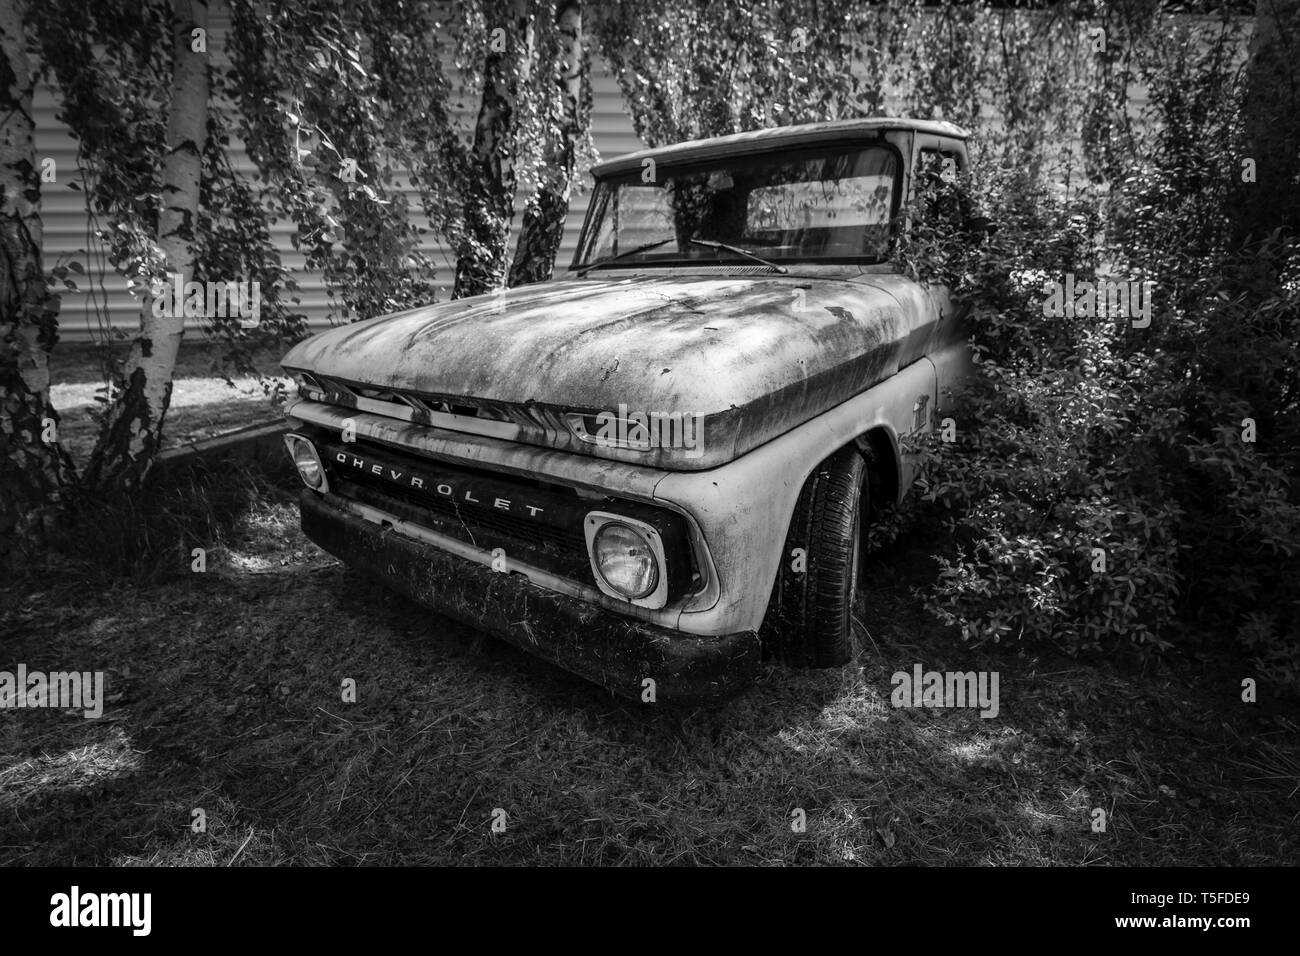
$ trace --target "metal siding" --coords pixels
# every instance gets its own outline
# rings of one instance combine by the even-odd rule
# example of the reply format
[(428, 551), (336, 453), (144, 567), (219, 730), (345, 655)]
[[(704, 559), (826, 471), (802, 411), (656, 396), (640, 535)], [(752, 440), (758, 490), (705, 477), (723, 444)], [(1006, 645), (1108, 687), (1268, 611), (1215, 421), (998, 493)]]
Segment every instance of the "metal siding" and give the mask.
[[(127, 291), (125, 279), (108, 264), (105, 247), (94, 237), (82, 180), (76, 164), (77, 143), (67, 126), (56, 118), (59, 106), (56, 90), (46, 81), (34, 93), (37, 156), (56, 160), (56, 182), (42, 184), (42, 212), (46, 268), (76, 259), (88, 270), (86, 275), (70, 275), (79, 291), (67, 291), (62, 298), (60, 326), (62, 341), (89, 341), (103, 324), (129, 333), (137, 327), (139, 304)], [(616, 80), (601, 59), (592, 56), (592, 131), (599, 159), (607, 159), (645, 147), (635, 133)], [(310, 329), (319, 330), (341, 321), (342, 307), (332, 307), (319, 274), (303, 272), (304, 257), (293, 249), (289, 239), (294, 227), (283, 220), (270, 228), (284, 265), (295, 272), (300, 302), (295, 308), (307, 314)], [(584, 177), (582, 188), (573, 190), (565, 232), (557, 262), (557, 271), (562, 271), (572, 259), (579, 230), (588, 206), (590, 176)], [(421, 244), (437, 266), (438, 300), (448, 299), (454, 275), (454, 257), (430, 235)], [(225, 22), (215, 17), (209, 32), (210, 49), (218, 56), (224, 48)], [(236, 168), (250, 174), (254, 167), (236, 143)], [(408, 187), (405, 192), (413, 210), (419, 213), (418, 195)], [(518, 196), (516, 227), (527, 196)]]
[[(58, 103), (54, 89), (46, 82), (37, 87), (34, 97), (37, 156), (55, 159), (57, 180), (42, 189), (46, 268), (71, 260), (81, 261), (88, 274), (70, 276), (80, 288), (63, 296), (60, 326), (64, 341), (88, 341), (102, 325), (130, 332), (138, 322), (138, 304), (126, 290), (125, 280), (107, 262), (103, 245), (94, 238), (84, 192), (80, 175), (76, 167), (76, 142), (67, 127), (56, 118)], [(636, 135), (616, 80), (602, 59), (592, 55), (593, 108), (591, 120), (598, 161), (605, 161), (646, 147)], [(292, 225), (282, 221), (270, 227), (285, 266), (293, 270), (299, 285), (297, 309), (307, 313), (310, 329), (321, 330), (340, 320), (341, 307), (332, 307), (319, 274), (303, 272), (304, 259), (289, 243)], [(556, 267), (562, 271), (572, 259), (578, 231), (588, 208), (590, 176), (584, 176), (581, 189), (575, 189)], [(454, 274), (454, 258), (437, 242), (428, 236), (422, 246), (438, 266), (438, 300), (447, 299)], [(218, 59), (223, 55), (227, 19), (219, 14), (213, 17), (209, 34), (210, 48)], [(1131, 109), (1136, 113), (1146, 102), (1146, 90), (1135, 86)], [(254, 167), (239, 148), (235, 166), (248, 174)], [(409, 203), (418, 211), (416, 192), (406, 189)], [(516, 206), (519, 213), (526, 197), (521, 195)]]

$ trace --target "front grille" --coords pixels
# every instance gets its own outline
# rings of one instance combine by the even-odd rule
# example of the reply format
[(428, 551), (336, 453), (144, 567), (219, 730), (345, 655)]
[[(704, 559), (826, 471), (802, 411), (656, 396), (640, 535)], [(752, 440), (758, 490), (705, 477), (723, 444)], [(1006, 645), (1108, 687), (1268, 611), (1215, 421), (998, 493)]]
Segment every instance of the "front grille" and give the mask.
[(317, 434), (314, 438), (329, 476), (330, 486), (341, 495), (371, 505), (480, 548), (503, 548), (508, 555), (585, 582), (592, 581), (582, 522), (588, 509), (572, 489), (549, 487), (417, 458), (366, 441), (345, 443)]
[(449, 507), (433, 508), (425, 501), (409, 494), (391, 493), (360, 482), (344, 479), (331, 479), (331, 489), (342, 496), (379, 509), (484, 550), (502, 548), (508, 556), (576, 581), (594, 584), (584, 537), (581, 533), (569, 534), (553, 529), (540, 530), (509, 519), (501, 519)]
[(308, 384), (306, 391), (300, 393), (305, 397), (348, 407), (357, 407), (358, 399), (381, 403), (390, 407), (387, 411), (402, 419), (429, 424), (435, 415), (449, 415), (526, 426), (536, 426), (535, 422), (522, 410), (506, 404), (483, 399), (469, 399), (459, 396), (444, 396), (417, 393), (406, 389), (381, 388), (353, 383), (319, 374), (302, 373)]
[(704, 583), (695, 563), (684, 520), (677, 514), (658, 507), (611, 497), (580, 497), (576, 489), (539, 480), (510, 476), (415, 456), (366, 440), (345, 443), (321, 427), (309, 426), (298, 429), (315, 444), (327, 472), (330, 489), (342, 497), (355, 500), (483, 550), (503, 549), (508, 557), (581, 583), (595, 584), (584, 533), (584, 518), (595, 509), (645, 521), (657, 529), (664, 543), (671, 600), (696, 590)]

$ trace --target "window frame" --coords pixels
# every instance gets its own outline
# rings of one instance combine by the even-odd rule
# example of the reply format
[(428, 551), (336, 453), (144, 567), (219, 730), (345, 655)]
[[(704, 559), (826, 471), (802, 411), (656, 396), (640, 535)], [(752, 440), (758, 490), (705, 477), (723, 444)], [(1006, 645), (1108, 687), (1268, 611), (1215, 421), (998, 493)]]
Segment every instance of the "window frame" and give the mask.
[[(803, 144), (787, 149), (764, 148), (737, 152), (727, 156), (704, 161), (659, 163), (656, 168), (663, 181), (646, 187), (662, 189), (671, 175), (706, 173), (733, 167), (737, 160), (776, 155), (794, 162), (799, 158), (823, 158), (830, 154), (857, 152), (868, 149), (885, 149), (894, 156), (894, 181), (890, 203), (888, 240), (883, 255), (825, 256), (781, 256), (772, 260), (783, 264), (842, 264), (875, 265), (890, 261), (897, 243), (899, 227), (898, 214), (903, 202), (906, 164), (902, 149), (882, 135), (850, 140), (829, 140), (821, 143)], [(590, 261), (587, 257), (595, 240), (594, 227), (618, 185), (639, 180), (642, 174), (641, 168), (597, 179), (571, 264), (569, 270), (599, 268), (604, 260)], [(694, 258), (656, 259), (653, 263), (633, 260), (610, 264), (613, 266), (668, 268), (701, 265), (701, 260)], [(756, 254), (762, 255), (762, 249), (755, 249)]]

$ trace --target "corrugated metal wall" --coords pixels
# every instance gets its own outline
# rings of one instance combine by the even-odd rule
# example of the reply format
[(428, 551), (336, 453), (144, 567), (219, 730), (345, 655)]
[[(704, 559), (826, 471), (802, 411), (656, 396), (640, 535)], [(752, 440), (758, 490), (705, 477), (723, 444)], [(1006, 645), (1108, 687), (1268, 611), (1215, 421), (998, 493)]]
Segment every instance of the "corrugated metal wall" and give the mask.
[[(34, 96), (37, 156), (54, 159), (56, 182), (42, 184), (45, 268), (74, 259), (86, 266), (87, 276), (70, 276), (80, 289), (66, 292), (62, 300), (60, 325), (63, 342), (89, 341), (104, 325), (131, 332), (138, 323), (138, 302), (127, 290), (125, 279), (108, 264), (102, 244), (96, 240), (76, 162), (77, 143), (66, 126), (57, 120), (58, 104), (56, 91), (48, 84), (38, 87)], [(594, 142), (602, 160), (643, 147), (633, 130), (617, 82), (602, 60), (592, 58), (593, 109), (592, 124)], [(301, 306), (314, 330), (340, 320), (341, 309), (332, 308), (319, 274), (305, 272), (303, 256), (293, 250), (289, 238), (293, 226), (282, 221), (271, 228), (285, 266), (296, 271)], [(559, 259), (562, 268), (572, 257), (589, 198), (589, 189), (574, 190)], [(438, 266), (439, 299), (447, 299), (454, 276), (454, 258), (433, 239), (427, 237), (424, 247)], [(214, 17), (209, 34), (209, 49), (216, 58), (223, 54), (226, 21)], [(251, 173), (252, 164), (241, 153), (237, 168)], [(407, 190), (413, 210), (420, 208), (415, 192)], [(526, 196), (519, 196), (519, 213)]]
[[(94, 226), (87, 213), (86, 198), (76, 166), (76, 142), (64, 124), (56, 120), (57, 104), (55, 91), (47, 85), (37, 88), (34, 103), (38, 157), (51, 157), (56, 163), (57, 182), (43, 184), (46, 268), (73, 259), (82, 262), (89, 274), (74, 277), (80, 290), (63, 295), (61, 326), (64, 341), (86, 341), (106, 326), (128, 331), (137, 327), (138, 306), (127, 290), (125, 280), (108, 265), (101, 245), (93, 236)], [(617, 82), (603, 61), (593, 55), (592, 70), (593, 103), (592, 126), (594, 142), (600, 159), (607, 159), (641, 148)], [(300, 289), (301, 310), (308, 315), (311, 328), (320, 329), (340, 320), (342, 309), (331, 305), (319, 275), (303, 271), (303, 258), (288, 242), (292, 226), (282, 221), (271, 228), (286, 267), (295, 270)], [(574, 191), (559, 260), (561, 268), (570, 262), (589, 199), (588, 176), (583, 189)], [(438, 266), (439, 299), (447, 299), (454, 276), (454, 259), (430, 237), (423, 246)], [(224, 40), (228, 18), (214, 13), (208, 48), (219, 62), (224, 56)], [(1137, 116), (1147, 101), (1146, 90), (1137, 85), (1131, 90), (1130, 112)], [(249, 173), (254, 167), (240, 151), (236, 166)], [(419, 207), (414, 191), (407, 191), (413, 210)], [(525, 197), (519, 196), (520, 212)]]

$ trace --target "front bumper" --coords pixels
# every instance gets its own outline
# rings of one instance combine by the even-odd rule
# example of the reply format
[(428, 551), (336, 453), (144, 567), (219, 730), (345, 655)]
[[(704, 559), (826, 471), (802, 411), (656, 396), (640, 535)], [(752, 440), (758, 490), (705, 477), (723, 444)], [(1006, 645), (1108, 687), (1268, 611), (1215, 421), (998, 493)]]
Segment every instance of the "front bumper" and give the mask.
[(316, 492), (304, 490), (301, 495), (302, 526), (306, 536), (326, 550), (429, 608), (487, 632), (632, 700), (643, 701), (647, 678), (654, 681), (654, 701), (723, 698), (744, 688), (757, 676), (761, 646), (754, 630), (718, 636), (687, 635), (623, 616), (581, 600), (538, 587), (520, 575), (498, 572), (344, 511)]

